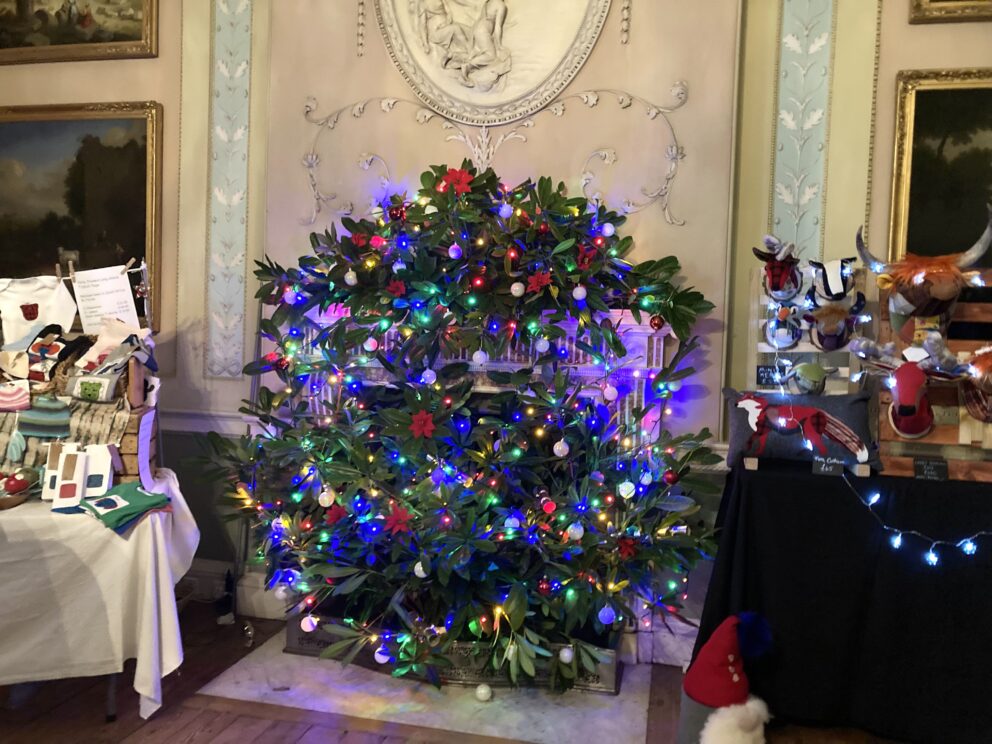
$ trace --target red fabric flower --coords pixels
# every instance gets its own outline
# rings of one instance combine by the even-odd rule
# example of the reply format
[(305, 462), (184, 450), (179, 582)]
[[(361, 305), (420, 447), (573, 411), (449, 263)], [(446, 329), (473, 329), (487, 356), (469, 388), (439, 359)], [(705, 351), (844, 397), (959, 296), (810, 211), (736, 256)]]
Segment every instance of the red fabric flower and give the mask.
[(351, 240), (356, 247), (364, 247), (368, 242), (368, 236), (363, 233), (353, 233), (351, 236)]
[(387, 285), (386, 290), (390, 293), (397, 297), (400, 297), (404, 295), (406, 291), (405, 283), (401, 280), (391, 280)]
[(428, 411), (418, 411), (412, 415), (412, 422), (409, 428), (414, 437), (430, 438), (436, 428), (432, 418), (432, 414)]
[(527, 287), (527, 291), (532, 292), (538, 292), (551, 283), (551, 277), (550, 272), (537, 272), (529, 277)]
[(402, 507), (394, 504), (389, 515), (385, 518), (385, 529), (393, 535), (403, 532), (410, 532), (409, 523), (412, 517), (410, 513)]
[(442, 182), (447, 186), (453, 187), (457, 196), (471, 191), (471, 182), (473, 177), (467, 170), (461, 169), (449, 169), (446, 174), (442, 177)]
[(577, 261), (578, 268), (583, 271), (589, 269), (599, 252), (596, 249), (586, 245), (579, 245), (579, 253)]
[(635, 557), (637, 550), (637, 545), (635, 539), (628, 537), (623, 537), (618, 540), (618, 546), (621, 559), (631, 559)]
[(379, 249), (386, 245), (387, 243), (386, 239), (381, 236), (377, 235), (372, 235), (370, 242), (371, 246), (376, 249)]
[(327, 511), (324, 518), (326, 523), (329, 525), (333, 525), (342, 519), (347, 516), (347, 511), (340, 504), (334, 503)]

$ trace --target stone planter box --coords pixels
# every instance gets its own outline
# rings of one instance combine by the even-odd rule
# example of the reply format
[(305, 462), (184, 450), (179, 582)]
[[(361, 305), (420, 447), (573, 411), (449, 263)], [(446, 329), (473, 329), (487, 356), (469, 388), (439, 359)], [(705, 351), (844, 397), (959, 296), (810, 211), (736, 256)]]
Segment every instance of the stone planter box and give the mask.
[[(473, 642), (455, 642), (449, 655), (453, 666), (445, 671), (443, 679), (445, 684), (464, 686), (475, 686), (484, 682), (495, 688), (512, 686), (506, 674), (494, 670), (486, 662), (487, 656), (477, 653), (480, 644)], [(611, 660), (607, 663), (597, 664), (597, 674), (588, 673), (580, 664), (573, 689), (615, 695), (619, 693), (622, 673), (622, 662), (618, 659), (616, 650), (600, 649)], [(304, 632), (297, 622), (287, 622), (285, 653), (317, 657), (326, 648), (339, 639), (327, 633), (321, 627), (310, 633)], [(362, 650), (352, 663), (376, 671), (385, 671), (392, 667), (378, 664), (374, 661), (372, 648)], [(536, 686), (547, 685), (548, 675), (539, 671), (532, 683)], [(551, 645), (552, 652), (556, 653), (565, 644)], [(522, 674), (520, 680), (530, 683), (530, 678)]]

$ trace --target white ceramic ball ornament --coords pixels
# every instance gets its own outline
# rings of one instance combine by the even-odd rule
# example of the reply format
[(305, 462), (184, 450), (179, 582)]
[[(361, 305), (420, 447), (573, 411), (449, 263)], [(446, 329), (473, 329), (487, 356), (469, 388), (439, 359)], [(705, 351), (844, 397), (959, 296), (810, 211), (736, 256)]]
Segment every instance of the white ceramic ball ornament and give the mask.
[(303, 631), (307, 633), (313, 632), (317, 629), (319, 622), (317, 618), (311, 615), (305, 615), (300, 622), (300, 626)]
[(580, 541), (584, 535), (584, 528), (582, 524), (578, 522), (573, 522), (567, 529), (567, 536), (570, 541)]
[(616, 613), (612, 606), (608, 605), (604, 605), (599, 611), (597, 616), (600, 622), (604, 625), (612, 625), (616, 619)]
[(509, 517), (504, 520), (504, 529), (520, 529), (520, 522), (518, 518), (514, 517)]
[(368, 352), (374, 352), (378, 349), (379, 345), (378, 340), (370, 336), (363, 344), (364, 350)]
[(354, 270), (350, 269), (345, 273), (344, 278), (345, 284), (352, 287), (357, 285), (358, 281), (358, 275)]
[(475, 690), (475, 697), (480, 702), (487, 702), (491, 700), (493, 696), (492, 688), (487, 683), (480, 683)]
[(640, 479), (640, 483), (645, 486), (650, 485), (653, 481), (653, 476), (650, 472), (646, 472), (641, 475)]
[(556, 442), (553, 446), (553, 453), (558, 457), (564, 457), (569, 454), (570, 448), (566, 440), (562, 439)]
[(454, 243), (449, 247), (448, 252), (449, 258), (456, 260), (461, 258), (463, 254), (462, 248), (456, 243)]
[(561, 663), (566, 664), (571, 664), (574, 659), (574, 651), (573, 647), (569, 646), (565, 646), (559, 650), (558, 656)]
[(274, 595), (276, 599), (282, 602), (288, 602), (292, 596), (292, 591), (286, 584), (279, 584), (274, 590)]
[(525, 285), (521, 282), (514, 282), (510, 287), (510, 292), (513, 297), (518, 298), (522, 297), (524, 294), (526, 289)]
[(407, 266), (402, 260), (398, 260), (393, 263), (392, 268), (393, 273), (398, 273), (402, 271), (406, 270)]
[(586, 299), (587, 295), (587, 291), (585, 287), (580, 284), (573, 289), (572, 294), (573, 298), (577, 301), (581, 301)]
[(334, 491), (330, 489), (323, 489), (318, 497), (318, 502), (321, 507), (328, 508), (333, 504), (336, 498), (336, 495)]
[(499, 208), (498, 212), (500, 217), (505, 220), (510, 218), (513, 214), (514, 210), (513, 206), (507, 203), (503, 203)]
[(628, 500), (632, 498), (636, 490), (636, 487), (634, 483), (630, 481), (624, 481), (617, 486), (617, 492), (623, 499)]
[(480, 349), (473, 353), (472, 360), (475, 364), (479, 365), (483, 365), (489, 362), (489, 355), (484, 350)]
[(380, 664), (385, 664), (389, 662), (391, 657), (389, 650), (386, 647), (382, 646), (375, 651), (374, 656), (375, 661)]
[(429, 368), (425, 368), (421, 374), (420, 380), (424, 384), (430, 385), (435, 383), (437, 379), (437, 375), (435, 371)]
[(423, 565), (421, 561), (417, 561), (413, 568), (413, 572), (416, 577), (422, 579), (426, 578), (428, 574)]
[(607, 384), (603, 389), (603, 397), (607, 402), (611, 402), (616, 400), (619, 394), (618, 390), (615, 386)]
[(680, 380), (676, 380), (667, 384), (668, 389), (674, 392), (680, 390), (684, 383)]
[(543, 354), (547, 352), (550, 348), (550, 342), (544, 338), (540, 338), (535, 341), (535, 351), (538, 353)]

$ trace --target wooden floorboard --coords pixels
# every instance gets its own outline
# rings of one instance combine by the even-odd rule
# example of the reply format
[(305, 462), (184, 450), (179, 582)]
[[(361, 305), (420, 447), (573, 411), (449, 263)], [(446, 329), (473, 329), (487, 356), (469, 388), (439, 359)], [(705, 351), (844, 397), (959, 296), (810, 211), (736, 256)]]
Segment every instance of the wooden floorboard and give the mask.
[[(10, 700), (10, 689), (0, 687), (0, 743), (14, 744), (246, 744), (507, 744), (507, 739), (458, 733), (261, 703), (249, 702), (196, 694), (201, 687), (249, 653), (240, 624), (218, 627), (212, 606), (192, 603), (181, 614), (185, 659), (181, 668), (163, 680), (164, 707), (147, 721), (138, 716), (138, 697), (133, 688), (134, 663), (129, 661), (117, 684), (118, 720), (110, 724), (104, 721), (106, 678), (83, 678), (39, 683), (31, 700), (16, 710), (5, 709)], [(646, 741), (655, 744), (673, 742), (677, 728), (682, 675), (677, 667), (653, 666)], [(769, 729), (768, 744), (890, 744), (885, 740), (854, 730), (812, 729), (788, 726)], [(280, 621), (253, 620), (256, 647), (284, 627)], [(600, 744), (629, 744), (617, 740)]]

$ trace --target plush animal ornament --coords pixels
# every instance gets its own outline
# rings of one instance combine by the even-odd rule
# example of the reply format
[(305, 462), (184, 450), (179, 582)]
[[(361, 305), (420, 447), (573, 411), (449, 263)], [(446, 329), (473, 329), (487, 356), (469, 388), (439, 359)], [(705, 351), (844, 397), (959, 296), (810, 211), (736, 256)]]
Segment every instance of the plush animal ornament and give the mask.
[(906, 344), (912, 342), (916, 324), (921, 321), (936, 326), (944, 336), (961, 289), (978, 279), (978, 271), (965, 271), (982, 257), (992, 243), (992, 205), (989, 205), (989, 222), (983, 234), (973, 246), (963, 253), (934, 256), (922, 256), (907, 254), (897, 262), (883, 262), (873, 256), (864, 242), (861, 228), (857, 231), (856, 242), (859, 255), (870, 270), (878, 275), (876, 281), (881, 289), (890, 290), (889, 305), (892, 326)]
[(864, 294), (858, 291), (855, 303), (846, 309), (843, 304), (828, 304), (820, 307), (804, 315), (804, 320), (810, 325), (809, 332), (810, 342), (819, 349), (826, 352), (837, 351), (847, 346), (861, 313), (866, 305)]
[(749, 456), (760, 456), (764, 450), (770, 433), (788, 434), (801, 433), (808, 449), (817, 451), (822, 456), (829, 454), (823, 437), (833, 440), (853, 454), (859, 463), (866, 463), (869, 458), (868, 448), (856, 433), (843, 422), (819, 408), (783, 403), (773, 403), (763, 396), (745, 391), (738, 400), (737, 407), (748, 412), (748, 424), (753, 432), (748, 441), (747, 448)]
[(969, 376), (962, 381), (962, 392), (965, 404), (969, 414), (975, 419), (984, 423), (992, 423), (992, 345), (978, 349), (971, 358), (967, 370)]
[(818, 307), (826, 303), (839, 303), (845, 299), (854, 285), (854, 265), (856, 257), (838, 259), (823, 263), (810, 260), (809, 265), (813, 273), (812, 285), (806, 296), (808, 304)]
[(761, 251), (756, 246), (752, 249), (755, 256), (765, 263), (763, 284), (766, 295), (779, 302), (791, 299), (801, 291), (803, 281), (802, 274), (798, 267), (799, 261), (795, 254), (796, 249), (794, 243), (783, 243), (773, 236), (769, 235), (764, 238), (764, 244), (767, 250)]
[(745, 662), (763, 654), (771, 647), (771, 634), (766, 622), (754, 613), (742, 613), (726, 618), (698, 651), (684, 678), (676, 744), (765, 744), (764, 729), (771, 717), (765, 703), (750, 694), (749, 680), (745, 672)]
[(854, 339), (850, 349), (876, 370), (885, 374), (893, 398), (888, 410), (889, 422), (896, 434), (905, 439), (919, 439), (929, 434), (933, 427), (934, 416), (927, 394), (927, 385), (931, 379), (954, 381), (961, 379), (961, 370), (956, 358), (947, 350), (942, 337), (937, 333), (931, 333), (923, 346), (928, 355), (919, 361), (908, 361), (896, 356), (894, 344), (881, 345), (866, 339)]
[(818, 395), (823, 393), (829, 376), (837, 372), (837, 368), (825, 368), (814, 362), (807, 362), (794, 365), (782, 378), (782, 381), (787, 383), (790, 392), (801, 394), (809, 394)]
[(770, 316), (764, 326), (764, 335), (767, 343), (776, 349), (783, 350), (789, 349), (797, 345), (803, 336), (803, 329), (798, 307), (790, 305), (775, 305), (774, 303), (769, 305)]

